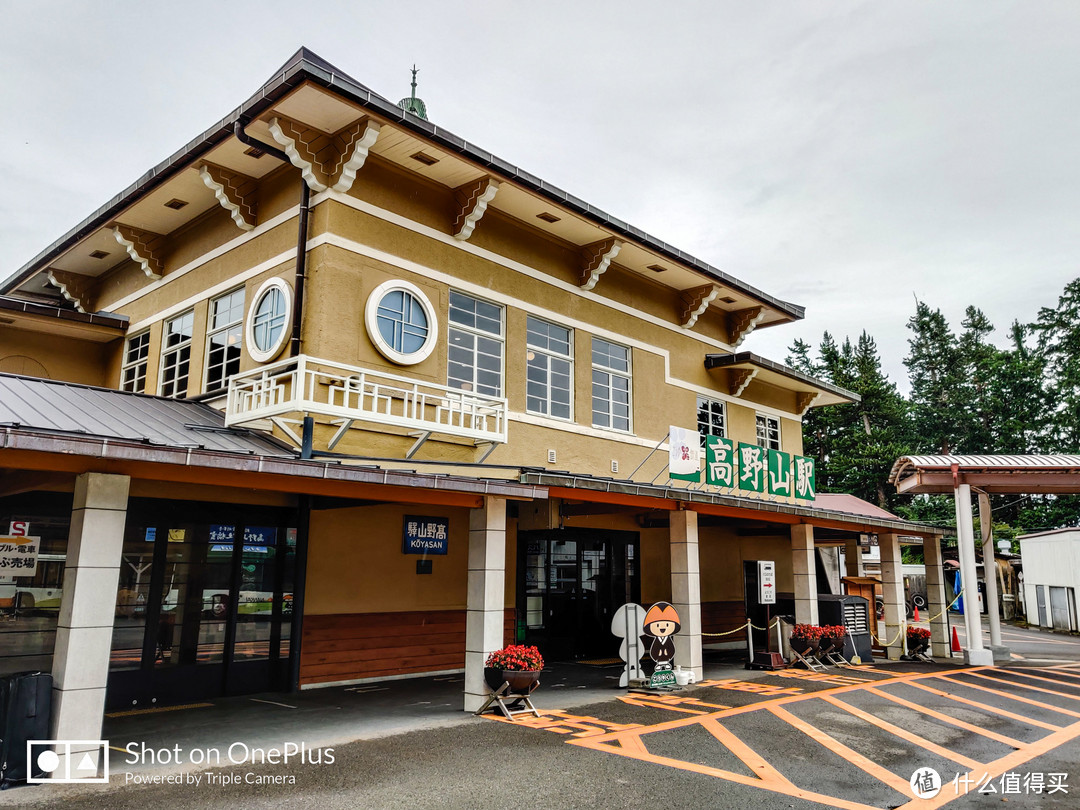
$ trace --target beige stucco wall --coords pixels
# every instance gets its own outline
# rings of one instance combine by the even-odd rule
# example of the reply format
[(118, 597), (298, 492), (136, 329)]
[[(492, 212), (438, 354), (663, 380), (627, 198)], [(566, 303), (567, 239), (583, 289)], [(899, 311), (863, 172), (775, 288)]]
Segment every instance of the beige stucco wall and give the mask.
[[(36, 376), (98, 386), (109, 384), (105, 371), (105, 358), (111, 351), (110, 344), (98, 343), (35, 331), (25, 331), (0, 325), (0, 372)], [(123, 341), (117, 340), (111, 344), (118, 347)]]
[[(500, 446), (487, 459), (494, 464), (535, 466), (602, 476), (627, 477), (673, 424), (694, 427), (698, 394), (727, 398), (729, 372), (704, 369), (704, 354), (722, 350), (703, 339), (727, 340), (724, 314), (708, 311), (691, 331), (678, 327), (679, 297), (675, 291), (613, 263), (590, 296), (576, 288), (581, 249), (490, 208), (466, 246), (448, 237), (455, 204), (452, 192), (372, 157), (346, 198), (325, 198), (312, 209), (308, 238), (317, 245), (309, 250), (302, 351), (307, 355), (441, 385), (446, 382), (448, 293), (452, 287), (505, 305), (504, 393), (512, 413), (509, 444)], [(159, 391), (162, 330), (166, 318), (194, 309), (188, 395), (203, 394), (210, 299), (242, 285), (249, 314), (257, 288), (273, 275), (293, 286), (296, 219), (291, 217), (252, 238), (245, 237), (224, 211), (216, 207), (166, 239), (164, 280), (153, 283), (130, 261), (105, 276), (92, 296), (95, 305), (130, 317), (132, 335), (147, 329), (151, 335), (146, 391)], [(393, 278), (416, 283), (437, 311), (439, 342), (429, 358), (412, 366), (397, 366), (378, 353), (364, 326), (364, 308), (374, 287)], [(528, 313), (573, 328), (575, 370), (573, 419), (567, 422), (525, 413), (526, 321)], [(591, 427), (591, 345), (595, 334), (632, 347), (632, 432), (628, 434)], [(728, 437), (754, 444), (756, 411), (781, 418), (782, 450), (802, 453), (801, 423), (795, 414), (795, 393), (754, 381), (740, 400), (727, 402)], [(335, 450), (362, 455), (400, 459), (415, 439), (405, 431), (357, 423)], [(295, 209), (299, 180), (294, 170), (281, 169), (262, 181), (258, 194), (259, 223)], [(434, 435), (416, 458), (474, 462), (485, 452), (468, 441)], [(123, 348), (118, 342), (104, 351), (98, 380), (118, 386)], [(658, 452), (636, 478), (650, 481), (666, 463)], [(336, 429), (324, 418), (316, 428), (316, 443), (324, 445)], [(385, 217), (345, 204), (351, 198), (392, 212)], [(244, 351), (241, 371), (259, 365)]]

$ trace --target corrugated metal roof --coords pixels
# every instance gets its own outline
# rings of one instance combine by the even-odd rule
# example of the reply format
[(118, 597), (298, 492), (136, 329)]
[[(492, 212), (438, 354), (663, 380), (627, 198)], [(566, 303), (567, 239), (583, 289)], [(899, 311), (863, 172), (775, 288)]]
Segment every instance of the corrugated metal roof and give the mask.
[(876, 505), (851, 494), (839, 493), (829, 493), (817, 492), (814, 504), (816, 508), (868, 517), (896, 520), (902, 520), (899, 517)]
[(5, 426), (140, 442), (156, 446), (201, 449), (261, 456), (292, 457), (296, 454), (288, 446), (265, 434), (245, 429), (225, 428), (223, 413), (201, 403), (136, 394), (57, 381), (5, 374), (0, 374), (0, 427)]
[(1056, 471), (1067, 470), (1080, 470), (1080, 455), (934, 455), (901, 457), (894, 464), (889, 477), (890, 483), (896, 483), (901, 475), (918, 470), (950, 470), (954, 464), (962, 471), (989, 470), (1000, 472), (1017, 471), (1030, 472), (1034, 470)]

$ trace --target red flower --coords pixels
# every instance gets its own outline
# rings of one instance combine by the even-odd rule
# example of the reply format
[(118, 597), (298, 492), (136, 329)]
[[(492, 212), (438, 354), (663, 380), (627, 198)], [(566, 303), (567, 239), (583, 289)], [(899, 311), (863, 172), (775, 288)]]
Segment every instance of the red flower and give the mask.
[(541, 671), (544, 667), (544, 660), (535, 646), (511, 645), (494, 652), (488, 656), (485, 666), (510, 671)]

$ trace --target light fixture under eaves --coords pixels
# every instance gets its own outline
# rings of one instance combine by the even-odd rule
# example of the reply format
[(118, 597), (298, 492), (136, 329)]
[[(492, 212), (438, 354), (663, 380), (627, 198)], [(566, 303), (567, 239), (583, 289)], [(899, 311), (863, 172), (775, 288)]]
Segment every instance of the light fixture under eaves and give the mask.
[(439, 159), (422, 152), (418, 152), (410, 156), (411, 158), (427, 166), (433, 165), (439, 161)]
[(536, 214), (537, 218), (549, 223), (553, 223), (557, 222), (561, 220), (561, 218), (552, 214), (547, 212), (542, 212), (544, 213)]
[(654, 272), (659, 273), (665, 272), (668, 268), (655, 264), (647, 266), (649, 267), (646, 267)]
[(177, 198), (174, 198), (164, 204), (165, 207), (175, 210), (179, 210), (188, 205), (188, 202), (181, 200)]
[(96, 250), (89, 254), (90, 259), (91, 258), (100, 260), (110, 255), (108, 252), (100, 250)]

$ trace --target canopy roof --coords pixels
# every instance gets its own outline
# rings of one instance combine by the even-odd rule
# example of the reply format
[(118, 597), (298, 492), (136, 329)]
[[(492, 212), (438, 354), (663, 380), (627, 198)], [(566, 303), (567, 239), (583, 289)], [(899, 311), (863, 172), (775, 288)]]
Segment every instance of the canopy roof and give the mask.
[(960, 483), (968, 484), (986, 492), (1007, 493), (1052, 493), (1063, 494), (1080, 493), (1080, 455), (935, 455), (901, 457), (894, 464), (889, 479), (899, 492), (912, 494), (952, 492)]

